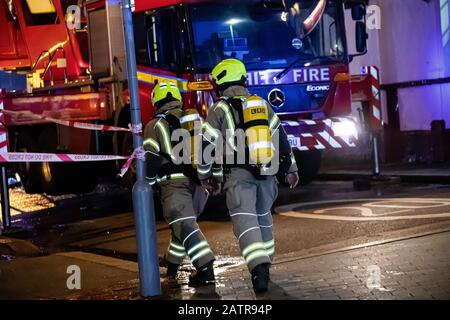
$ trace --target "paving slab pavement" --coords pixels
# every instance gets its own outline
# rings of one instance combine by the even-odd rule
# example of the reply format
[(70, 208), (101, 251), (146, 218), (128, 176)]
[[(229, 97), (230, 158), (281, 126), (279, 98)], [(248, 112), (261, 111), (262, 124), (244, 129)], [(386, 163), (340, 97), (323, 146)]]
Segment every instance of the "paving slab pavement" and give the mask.
[(222, 276), (223, 280), (218, 288), (218, 294), (224, 299), (238, 299), (243, 295), (250, 295), (254, 299), (294, 299), (334, 300), (359, 299), (369, 300), (376, 299), (440, 299), (450, 300), (450, 251), (447, 247), (450, 243), (450, 232), (443, 233), (377, 245), (313, 257), (274, 264), (271, 271), (271, 290), (266, 294), (258, 297), (250, 290), (251, 286), (249, 278), (245, 269), (237, 270)]
[[(34, 300), (43, 299), (47, 300), (60, 299), (72, 299), (82, 295), (88, 298), (106, 290), (108, 299), (119, 298), (115, 293), (118, 288), (122, 297), (134, 298), (138, 296), (138, 291), (132, 287), (137, 287), (138, 282), (137, 275), (137, 264), (128, 261), (80, 252), (67, 252), (69, 253), (54, 254), (47, 256), (28, 258), (19, 258), (7, 261), (0, 259), (0, 300)], [(71, 266), (79, 267), (80, 275), (80, 289), (70, 290), (67, 284), (68, 280), (70, 284), (77, 284), (68, 277), (75, 274)]]
[[(235, 266), (216, 265), (217, 285), (195, 290), (187, 286), (187, 277), (192, 269), (191, 265), (185, 264), (181, 271), (178, 283), (170, 282), (162, 277), (163, 299), (204, 300), (213, 299), (236, 300), (343, 300), (362, 299), (366, 300), (381, 299), (415, 299), (448, 300), (450, 296), (450, 232), (444, 232), (412, 238), (303, 258), (290, 255), (289, 259), (277, 258), (272, 268), (270, 289), (267, 294), (257, 296), (252, 292), (249, 274), (244, 265), (236, 258)], [(42, 257), (24, 258), (0, 262), (0, 299), (98, 299), (102, 300), (119, 299), (139, 299), (137, 272), (137, 266), (135, 262), (83, 252), (66, 252)], [(67, 286), (68, 273), (67, 268), (73, 265), (79, 266), (81, 271), (81, 290), (69, 290)], [(166, 270), (161, 267), (161, 274)]]

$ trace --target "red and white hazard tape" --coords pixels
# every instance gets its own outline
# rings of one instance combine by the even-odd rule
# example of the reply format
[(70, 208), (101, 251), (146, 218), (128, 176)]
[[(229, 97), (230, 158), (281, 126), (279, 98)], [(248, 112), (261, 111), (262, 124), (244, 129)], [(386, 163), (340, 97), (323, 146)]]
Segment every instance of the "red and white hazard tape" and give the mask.
[(374, 66), (366, 66), (362, 68), (362, 73), (360, 73), (364, 76), (354, 83), (359, 84), (356, 91), (354, 92), (359, 91), (360, 95), (357, 101), (364, 101), (370, 103), (371, 110), (369, 116), (370, 116), (370, 120), (371, 131), (377, 130), (381, 130), (383, 128), (382, 105), (381, 93), (380, 72), (378, 68)]
[[(0, 152), (8, 152), (8, 148), (7, 150), (8, 144), (7, 133), (8, 133), (7, 129), (4, 125), (5, 122), (4, 115), (3, 113), (0, 113)], [(3, 101), (0, 100), (0, 112), (3, 110), (4, 106)]]
[(374, 67), (370, 67), (370, 74), (372, 78), (373, 83), (371, 88), (372, 92), (373, 100), (372, 110), (372, 114), (378, 121), (382, 121), (381, 106), (381, 96), (380, 83), (379, 74), (378, 70)]
[[(355, 143), (357, 139), (357, 135), (343, 136), (336, 136), (333, 127), (338, 123), (342, 123), (355, 124), (355, 121), (351, 118), (336, 117), (336, 118), (321, 120), (308, 120), (286, 121), (282, 122), (283, 126), (287, 133), (290, 140), (298, 139), (293, 147), (301, 151), (332, 149), (352, 148), (357, 147)], [(318, 132), (303, 132), (298, 128), (303, 128), (315, 126), (320, 126), (324, 126), (322, 130)]]
[(134, 160), (143, 160), (144, 162), (147, 153), (154, 153), (150, 151), (145, 151), (143, 147), (138, 147), (140, 148), (135, 149), (132, 155), (131, 155), (123, 166), (119, 175), (121, 177), (123, 177), (127, 172), (130, 168)]
[(65, 163), (76, 162), (94, 162), (107, 161), (126, 160), (126, 161), (121, 170), (119, 176), (123, 177), (127, 173), (135, 159), (141, 160), (145, 160), (145, 155), (151, 151), (145, 151), (142, 147), (135, 150), (131, 156), (99, 155), (64, 154), (40, 153), (24, 153), (8, 152), (0, 153), (0, 163), (8, 163), (49, 162)]
[(42, 153), (24, 153), (8, 152), (7, 130), (2, 124), (4, 123), (4, 115), (9, 115), (13, 117), (21, 117), (32, 120), (43, 120), (70, 127), (88, 130), (105, 131), (126, 132), (130, 132), (136, 135), (142, 135), (143, 131), (143, 124), (133, 125), (129, 124), (129, 128), (125, 128), (103, 125), (56, 119), (49, 117), (15, 111), (3, 110), (3, 104), (0, 100), (0, 163), (16, 163), (39, 162), (61, 162), (65, 163), (70, 162), (94, 162), (107, 161), (126, 160), (119, 175), (122, 177), (127, 173), (135, 159), (145, 160), (145, 155), (149, 151), (145, 151), (142, 147), (135, 150), (131, 156), (101, 155), (62, 154)]
[(7, 128), (3, 125), (4, 121), (4, 116), (7, 115), (18, 118), (23, 118), (33, 120), (42, 120), (52, 122), (64, 126), (88, 130), (125, 132), (130, 132), (136, 135), (142, 135), (143, 131), (142, 124), (134, 125), (130, 124), (128, 129), (125, 128), (103, 125), (64, 120), (33, 114), (16, 111), (6, 110), (3, 109), (3, 103), (0, 99), (0, 163), (18, 163), (41, 162), (94, 162), (107, 161), (126, 160), (118, 176), (122, 177), (128, 172), (134, 160), (145, 160), (146, 153), (152, 153), (149, 151), (145, 151), (143, 147), (137, 148), (131, 156), (99, 155), (62, 154), (44, 153), (24, 153), (8, 152), (7, 148), (8, 144), (7, 137)]
[(0, 153), (0, 163), (26, 163), (33, 162), (37, 163), (42, 162), (64, 163), (79, 162), (95, 162), (106, 161), (127, 160), (123, 166), (121, 170), (120, 176), (123, 177), (127, 173), (133, 162), (137, 157), (135, 152), (132, 156), (128, 157), (124, 156), (102, 155), (92, 155), (70, 154), (61, 154), (39, 153), (24, 153), (6, 152), (4, 153)]
[(1, 110), (2, 113), (15, 117), (19, 118), (23, 118), (33, 120), (42, 120), (52, 122), (61, 125), (81, 129), (87, 130), (104, 131), (127, 132), (132, 132), (135, 134), (142, 134), (142, 126), (135, 126), (128, 128), (124, 128), (112, 126), (98, 124), (78, 122), (76, 121), (62, 120), (40, 115), (24, 113), (22, 112), (7, 110)]
[(6, 153), (0, 153), (0, 162), (3, 163), (34, 162), (90, 162), (121, 160), (127, 160), (131, 157), (120, 156), (102, 155), (92, 155), (70, 154), (61, 154), (39, 153), (23, 153), (10, 152)]

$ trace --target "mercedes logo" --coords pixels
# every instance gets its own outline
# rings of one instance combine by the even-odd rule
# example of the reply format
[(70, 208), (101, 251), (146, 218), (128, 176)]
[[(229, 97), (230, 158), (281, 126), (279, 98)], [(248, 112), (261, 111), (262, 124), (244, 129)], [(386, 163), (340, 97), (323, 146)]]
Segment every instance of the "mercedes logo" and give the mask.
[(280, 108), (284, 105), (285, 101), (285, 96), (283, 92), (279, 89), (273, 89), (268, 95), (268, 100), (272, 107), (276, 108), (276, 109)]

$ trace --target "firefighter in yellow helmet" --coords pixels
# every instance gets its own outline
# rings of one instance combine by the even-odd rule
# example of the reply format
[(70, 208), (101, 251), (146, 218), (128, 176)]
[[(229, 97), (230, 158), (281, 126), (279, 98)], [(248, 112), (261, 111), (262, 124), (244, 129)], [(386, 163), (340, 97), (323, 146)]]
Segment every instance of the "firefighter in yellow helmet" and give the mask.
[(171, 141), (172, 134), (175, 130), (182, 129), (188, 124), (198, 123), (199, 133), (201, 135), (201, 117), (195, 110), (183, 110), (182, 99), (180, 92), (176, 84), (169, 82), (158, 82), (154, 88), (152, 94), (152, 103), (157, 109), (157, 113), (154, 119), (146, 126), (144, 135), (144, 147), (147, 152), (147, 178), (150, 184), (157, 185), (160, 193), (164, 217), (171, 229), (171, 240), (165, 258), (168, 267), (167, 276), (171, 279), (175, 279), (180, 265), (187, 254), (198, 272), (190, 278), (189, 285), (195, 287), (215, 282), (213, 267), (214, 256), (212, 251), (197, 223), (198, 215), (203, 211), (208, 196), (205, 190), (201, 187), (197, 178), (196, 171), (191, 162), (193, 158), (182, 159), (173, 151), (177, 144)]
[[(274, 255), (275, 247), (271, 209), (278, 194), (277, 176), (285, 181), (291, 188), (295, 188), (299, 181), (295, 160), (285, 132), (278, 117), (265, 100), (257, 96), (251, 96), (246, 86), (246, 69), (243, 63), (236, 59), (227, 59), (218, 64), (212, 72), (212, 78), (216, 85), (220, 98), (209, 110), (208, 116), (204, 123), (203, 151), (214, 145), (226, 151), (224, 157), (224, 169), (226, 201), (233, 226), (233, 230), (251, 275), (254, 291), (258, 293), (267, 291), (270, 277), (269, 271)], [(202, 184), (214, 188), (219, 188), (219, 181), (215, 179), (211, 164), (204, 160), (197, 170)], [(268, 166), (278, 161), (275, 171), (266, 170)], [(237, 141), (245, 141), (244, 148), (239, 147)], [(239, 134), (244, 135), (243, 139), (239, 139)]]

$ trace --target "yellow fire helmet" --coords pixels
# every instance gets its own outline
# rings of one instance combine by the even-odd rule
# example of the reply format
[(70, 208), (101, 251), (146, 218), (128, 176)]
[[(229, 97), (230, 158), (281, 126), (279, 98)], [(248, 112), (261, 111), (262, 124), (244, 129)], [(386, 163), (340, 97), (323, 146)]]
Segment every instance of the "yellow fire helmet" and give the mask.
[(181, 101), (182, 101), (182, 97), (180, 91), (176, 85), (177, 84), (175, 84), (171, 82), (158, 82), (153, 89), (152, 94), (152, 104), (155, 105), (159, 102), (160, 102), (167, 98), (171, 97), (176, 100)]
[(224, 60), (217, 65), (213, 70), (211, 74), (214, 81), (219, 86), (224, 84), (238, 82), (243, 80), (247, 75), (246, 69), (244, 64), (239, 60), (231, 58)]

